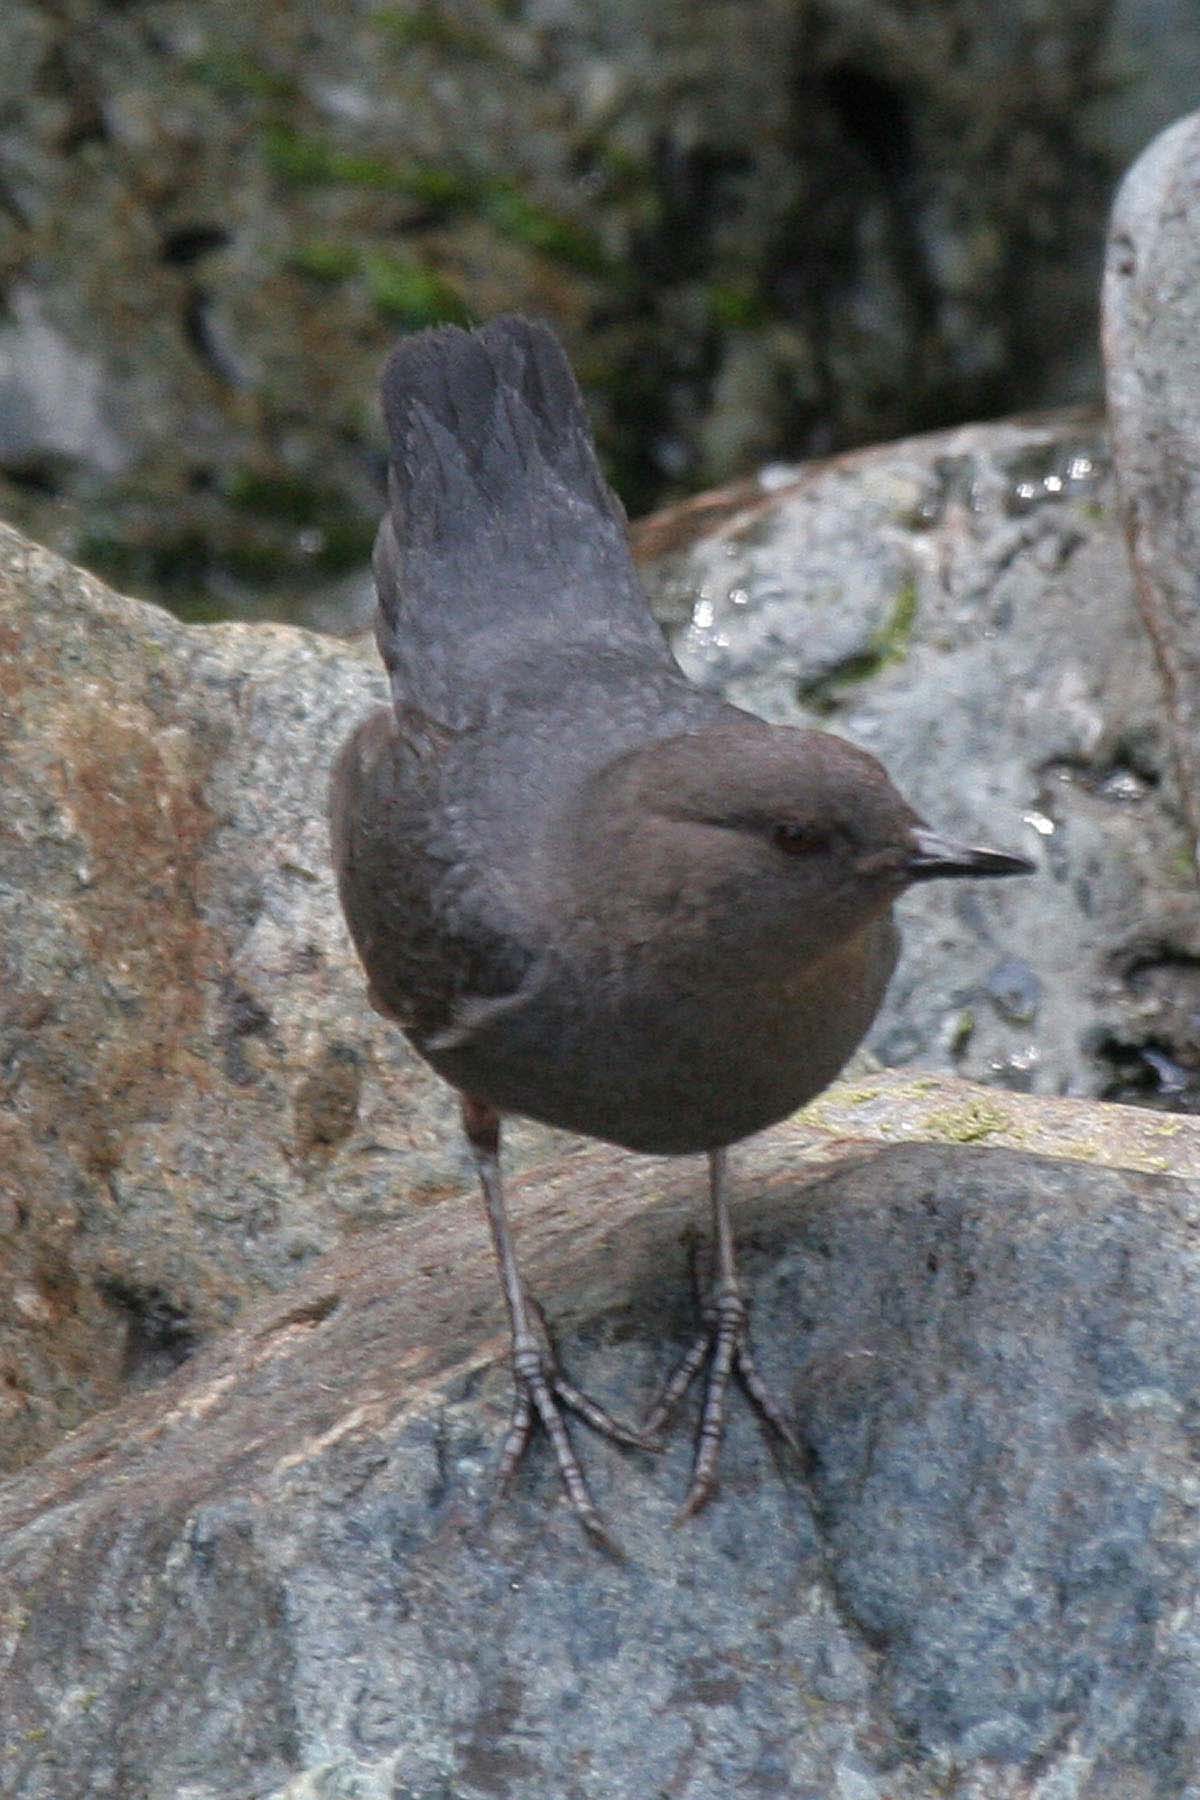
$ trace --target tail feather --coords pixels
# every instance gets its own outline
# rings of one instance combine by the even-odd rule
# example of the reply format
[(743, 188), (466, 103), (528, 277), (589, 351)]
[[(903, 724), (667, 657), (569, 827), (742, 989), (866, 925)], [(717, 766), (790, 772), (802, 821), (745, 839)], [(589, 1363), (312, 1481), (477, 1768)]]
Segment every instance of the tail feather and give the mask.
[(505, 316), (471, 333), (450, 326), (402, 340), (390, 357), (383, 380), (383, 406), (392, 444), (388, 508), (376, 545), (377, 636), (398, 700), (414, 702), (452, 724), (452, 713), (469, 708), (472, 688), (491, 679), (498, 659), (541, 637), (560, 643), (601, 637), (665, 658), (666, 652), (632, 565), (622, 510), (599, 469), (581, 396), (561, 346), (547, 326)]

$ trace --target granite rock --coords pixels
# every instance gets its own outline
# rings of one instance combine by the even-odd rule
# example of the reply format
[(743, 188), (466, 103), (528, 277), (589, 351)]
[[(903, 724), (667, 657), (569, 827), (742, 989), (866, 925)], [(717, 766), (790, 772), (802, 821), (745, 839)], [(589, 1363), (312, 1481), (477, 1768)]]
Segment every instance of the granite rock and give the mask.
[[(454, 1102), (370, 1008), (334, 897), (323, 808), (335, 745), (384, 690), (375, 668), (333, 641), (281, 627), (184, 627), (161, 610), (124, 598), (0, 527), (0, 757), (6, 804), (0, 824), (0, 1138), (0, 1231), (15, 1301), (0, 1334), (3, 1461), (22, 1460), (132, 1384), (154, 1380), (257, 1294), (281, 1290), (308, 1260), (351, 1234), (427, 1207), (469, 1179), (449, 1126)], [(518, 1162), (551, 1136), (518, 1126), (509, 1136)]]
[[(1075, 1144), (1103, 1135), (1111, 1166), (968, 1144), (828, 1144), (817, 1162), (802, 1124), (766, 1134), (737, 1155), (738, 1217), (760, 1358), (807, 1447), (808, 1471), (773, 1458), (745, 1405), (735, 1407), (719, 1496), (686, 1530), (671, 1525), (691, 1454), (684, 1429), (659, 1460), (589, 1440), (582, 1446), (597, 1495), (626, 1551), (613, 1563), (582, 1539), (539, 1443), (510, 1497), (494, 1502), (489, 1481), (508, 1406), (504, 1328), (484, 1227), (459, 1200), (336, 1250), (159, 1387), (92, 1422), (0, 1490), (0, 1693), (5, 1791), (24, 1800), (271, 1800), (722, 1799), (733, 1792), (811, 1800), (1195, 1800), (1200, 1791), (1196, 1394), (1200, 1381), (1200, 1183), (1121, 1167), (1126, 1120), (1140, 1167), (1143, 1113), (1014, 1095), (1005, 1102), (1018, 1122), (1065, 1109)], [(653, 1165), (600, 1149), (518, 1183), (514, 1198), (528, 1274), (551, 1308), (571, 1370), (621, 1410), (636, 1411), (688, 1336), (687, 1236), (703, 1174), (695, 1160)], [(1161, 1119), (1191, 1169), (1200, 1158), (1197, 1122)]]
[(1200, 169), (1200, 114), (1193, 113), (1163, 133), (1126, 174), (1112, 211), (1104, 289), (1104, 342), (1109, 404), (1124, 513), (1138, 601), (1158, 657), (1180, 792), (1186, 806), (1194, 856), (1200, 861), (1200, 609), (1195, 573), (1200, 555), (1196, 521), (1200, 502)]

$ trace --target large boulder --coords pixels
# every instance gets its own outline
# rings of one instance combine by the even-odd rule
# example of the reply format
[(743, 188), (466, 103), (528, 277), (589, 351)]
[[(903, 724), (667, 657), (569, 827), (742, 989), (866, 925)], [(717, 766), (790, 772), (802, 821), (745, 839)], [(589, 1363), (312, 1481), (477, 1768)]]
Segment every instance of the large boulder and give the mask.
[[(335, 1250), (157, 1389), (94, 1421), (0, 1490), (0, 1717), (5, 1791), (26, 1800), (497, 1800), (644, 1800), (648, 1794), (719, 1800), (733, 1793), (872, 1800), (1189, 1800), (1198, 1792), (1196, 1396), (1200, 1383), (1200, 1123), (1089, 1103), (991, 1095), (958, 1082), (890, 1078), (857, 1098), (874, 1138), (815, 1141), (801, 1123), (767, 1133), (735, 1158), (738, 1215), (760, 1359), (806, 1446), (808, 1470), (772, 1456), (750, 1411), (735, 1403), (720, 1494), (686, 1529), (672, 1526), (692, 1450), (684, 1427), (660, 1460), (578, 1436), (596, 1494), (626, 1554), (614, 1563), (582, 1538), (539, 1439), (510, 1496), (496, 1501), (490, 1483), (508, 1404), (503, 1316), (483, 1223), (461, 1199)], [(578, 1379), (633, 1414), (689, 1337), (686, 1246), (704, 1175), (696, 1160), (654, 1165), (598, 1149), (515, 1184), (522, 1253)], [(1150, 1143), (1189, 1178), (1144, 1173)]]
[[(451, 1099), (370, 1011), (333, 894), (323, 801), (333, 748), (384, 688), (376, 669), (334, 642), (281, 627), (185, 628), (159, 609), (121, 598), (10, 532), (0, 529), (3, 817), (0, 833), (0, 1029), (6, 1078), (0, 1102), (2, 1227), (15, 1304), (4, 1328), (4, 1458), (18, 1461), (124, 1389), (168, 1369), (254, 1295), (285, 1288), (305, 1262), (348, 1235), (428, 1206), (465, 1181), (449, 1126)], [(510, 1135), (517, 1160), (538, 1137), (518, 1127)]]

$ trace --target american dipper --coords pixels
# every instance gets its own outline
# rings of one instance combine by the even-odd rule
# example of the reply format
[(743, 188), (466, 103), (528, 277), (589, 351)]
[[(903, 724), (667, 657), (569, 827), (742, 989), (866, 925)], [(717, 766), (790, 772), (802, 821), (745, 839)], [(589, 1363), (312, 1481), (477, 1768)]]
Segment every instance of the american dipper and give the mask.
[[(394, 703), (363, 721), (338, 755), (331, 790), (332, 836), (341, 902), (376, 1005), (460, 1094), (463, 1125), (478, 1172), (510, 1317), (516, 1401), (499, 1468), (502, 1483), (513, 1475), (539, 1418), (553, 1446), (563, 1486), (584, 1528), (608, 1542), (562, 1420), (564, 1406), (619, 1442), (651, 1448), (696, 1374), (708, 1367), (687, 1515), (715, 1490), (727, 1387), (734, 1372), (774, 1430), (795, 1442), (752, 1359), (726, 1198), (726, 1147), (790, 1114), (832, 1081), (871, 1025), (898, 956), (892, 902), (912, 883), (936, 877), (1014, 875), (1033, 867), (1023, 858), (952, 842), (926, 827), (871, 755), (828, 733), (770, 725), (687, 683), (652, 618), (629, 553), (623, 512), (597, 465), (584, 407), (561, 346), (546, 326), (504, 316), (473, 332), (445, 327), (402, 339), (386, 365), (382, 398), (391, 441), (388, 509), (375, 544), (376, 632)], [(646, 1153), (708, 1153), (716, 1277), (699, 1335), (640, 1428), (622, 1425), (565, 1379), (523, 1286), (505, 1216), (499, 1161), (501, 1116), (510, 1111)]]

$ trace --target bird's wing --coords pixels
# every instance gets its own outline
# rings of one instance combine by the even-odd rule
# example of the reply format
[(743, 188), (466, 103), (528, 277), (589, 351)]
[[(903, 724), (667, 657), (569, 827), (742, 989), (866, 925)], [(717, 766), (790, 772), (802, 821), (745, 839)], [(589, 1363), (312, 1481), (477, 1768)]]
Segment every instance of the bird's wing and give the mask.
[(454, 736), (411, 706), (398, 712), (383, 707), (367, 718), (349, 738), (334, 764), (329, 803), (333, 857), (343, 911), (368, 979), (371, 1003), (421, 1043), (442, 1035), (447, 1045), (463, 1043), (508, 1004), (516, 1004), (540, 960), (513, 919), (498, 913), (494, 926), (485, 925), (474, 891), (474, 869), (462, 863), (445, 834), (444, 764), (456, 748)]

